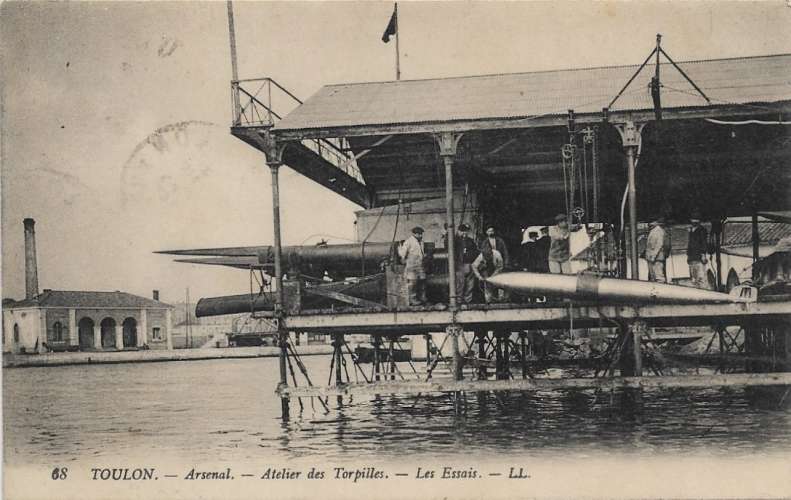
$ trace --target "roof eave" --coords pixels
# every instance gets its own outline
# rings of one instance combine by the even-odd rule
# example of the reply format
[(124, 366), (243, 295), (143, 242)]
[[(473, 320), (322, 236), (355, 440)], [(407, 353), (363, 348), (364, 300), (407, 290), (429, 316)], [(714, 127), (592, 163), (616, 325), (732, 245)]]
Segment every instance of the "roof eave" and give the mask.
[[(491, 118), (384, 124), (359, 124), (325, 127), (293, 129), (274, 127), (271, 132), (277, 139), (283, 141), (324, 138), (452, 132), (463, 132), (479, 130), (514, 129), (553, 127), (566, 126), (568, 117), (565, 113), (530, 117)], [(791, 100), (766, 103), (715, 104), (703, 106), (663, 109), (662, 118), (667, 120), (760, 116), (773, 112), (791, 112)], [(653, 109), (639, 110), (610, 110), (608, 118), (609, 123), (622, 123), (627, 121), (642, 122), (654, 121), (655, 117)], [(579, 124), (597, 123), (602, 121), (602, 111), (576, 114), (575, 121)]]

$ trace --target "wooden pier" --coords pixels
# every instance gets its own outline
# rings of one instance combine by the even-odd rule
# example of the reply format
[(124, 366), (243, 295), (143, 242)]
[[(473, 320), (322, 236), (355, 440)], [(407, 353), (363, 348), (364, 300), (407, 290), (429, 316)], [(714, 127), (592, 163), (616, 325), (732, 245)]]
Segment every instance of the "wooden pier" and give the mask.
[[(333, 308), (313, 310), (301, 306), (300, 262), (282, 255), (278, 172), (284, 164), (365, 208), (375, 221), (369, 229), (358, 226), (360, 243), (395, 243), (409, 235), (411, 225), (426, 225), (427, 241), (442, 242), (443, 225), (451, 235), (462, 221), (479, 233), (492, 224), (514, 249), (521, 245), (523, 224), (547, 224), (558, 212), (584, 225), (608, 227), (618, 249), (606, 253), (600, 249), (591, 252), (589, 268), (601, 275), (639, 280), (638, 224), (663, 216), (687, 221), (694, 209), (702, 209), (713, 230), (730, 216), (753, 216), (753, 261), (758, 261), (757, 212), (790, 209), (787, 130), (778, 119), (791, 111), (787, 71), (791, 55), (783, 55), (676, 63), (662, 48), (659, 34), (654, 49), (642, 65), (411, 81), (379, 82), (326, 86), (282, 119), (272, 108), (271, 91), (289, 91), (267, 78), (269, 100), (245, 90), (246, 80), (233, 80), (234, 121), (230, 133), (263, 153), (272, 178), (273, 226), (273, 263), (261, 262), (274, 278), (276, 301), (264, 314), (277, 325), (280, 341), (280, 394), (284, 418), (288, 418), (291, 398), (312, 397), (332, 395), (480, 391), (527, 391), (566, 388), (638, 388), (791, 385), (791, 295), (758, 296), (758, 302), (694, 304), (579, 302), (571, 300), (537, 304), (462, 305), (457, 294), (455, 238), (447, 238), (444, 295), (436, 307), (404, 308), (393, 298), (401, 288), (399, 262), (384, 262), (367, 274), (385, 271), (388, 283), (382, 297), (359, 299), (343, 293), (322, 295)], [(760, 360), (745, 361), (744, 372), (702, 376), (663, 376), (643, 344), (653, 327), (710, 326), (719, 338), (720, 354), (726, 354), (725, 327), (738, 326), (744, 333), (744, 354)], [(604, 366), (591, 378), (554, 379), (535, 377), (527, 355), (530, 331), (610, 328)], [(332, 334), (333, 350), (330, 387), (316, 387), (289, 338), (293, 331)], [(424, 335), (430, 356), (421, 380), (406, 380), (395, 363), (380, 363), (382, 349), (393, 349), (396, 337)], [(375, 366), (370, 378), (360, 369), (344, 338), (348, 333), (373, 336)], [(453, 354), (446, 360), (428, 333), (444, 332)], [(444, 211), (421, 216), (410, 208), (431, 202), (444, 203)], [(472, 364), (474, 381), (462, 378), (472, 359), (494, 359), (495, 371), (486, 363)], [(716, 286), (722, 285), (720, 234), (716, 238)], [(438, 363), (447, 365), (451, 380), (431, 380)], [(474, 332), (474, 345), (462, 345), (463, 332)], [(363, 374), (364, 383), (351, 383), (350, 372)], [(512, 374), (511, 363), (521, 363), (521, 379)], [(650, 87), (653, 106), (642, 94)], [(384, 230), (370, 240), (381, 220)], [(365, 264), (355, 277), (366, 278)], [(284, 288), (292, 289), (295, 297), (285, 297)], [(260, 313), (252, 297), (251, 313)], [(297, 386), (299, 372), (305, 382)]]

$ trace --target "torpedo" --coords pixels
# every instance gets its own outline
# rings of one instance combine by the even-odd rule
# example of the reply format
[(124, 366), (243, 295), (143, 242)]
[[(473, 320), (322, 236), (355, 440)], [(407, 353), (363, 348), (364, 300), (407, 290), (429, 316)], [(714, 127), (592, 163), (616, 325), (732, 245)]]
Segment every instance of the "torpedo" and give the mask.
[(703, 303), (744, 302), (749, 300), (736, 295), (731, 295), (714, 291), (663, 283), (600, 277), (590, 274), (569, 275), (520, 272), (505, 272), (486, 279), (493, 286), (527, 294), (559, 296), (571, 298), (604, 300), (626, 302), (671, 303), (679, 304), (690, 303), (698, 304)]

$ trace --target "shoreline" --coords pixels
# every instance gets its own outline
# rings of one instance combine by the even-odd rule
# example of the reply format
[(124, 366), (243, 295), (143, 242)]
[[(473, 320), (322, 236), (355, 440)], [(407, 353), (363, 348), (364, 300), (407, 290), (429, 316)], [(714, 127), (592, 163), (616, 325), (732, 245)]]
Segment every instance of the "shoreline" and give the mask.
[[(142, 363), (151, 362), (188, 361), (219, 359), (232, 359), (274, 357), (279, 356), (280, 348), (272, 346), (257, 346), (253, 347), (239, 347), (195, 349), (127, 351), (89, 352), (62, 352), (26, 355), (3, 353), (2, 368), (15, 368), (100, 364)], [(330, 345), (309, 345), (300, 347), (300, 356), (323, 355), (332, 354), (334, 348)]]

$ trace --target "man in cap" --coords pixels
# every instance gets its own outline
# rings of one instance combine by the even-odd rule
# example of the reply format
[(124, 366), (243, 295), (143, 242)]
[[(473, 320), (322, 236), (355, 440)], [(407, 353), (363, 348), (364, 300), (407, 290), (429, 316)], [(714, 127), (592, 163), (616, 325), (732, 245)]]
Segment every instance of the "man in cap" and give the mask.
[(469, 236), (470, 226), (465, 223), (459, 224), (459, 231), (456, 237), (455, 243), (457, 274), (457, 280), (456, 284), (458, 303), (472, 303), (476, 282), (476, 277), (472, 269), (472, 264), (475, 260), (479, 252), (475, 241)]
[(706, 269), (708, 244), (708, 236), (706, 228), (701, 225), (701, 217), (699, 209), (694, 209), (690, 217), (690, 226), (688, 230), (687, 260), (689, 268), (690, 277), (694, 285), (698, 288), (708, 288), (707, 283)]
[(649, 281), (667, 282), (666, 273), (666, 260), (670, 255), (671, 250), (670, 245), (670, 239), (668, 233), (664, 227), (665, 220), (664, 217), (658, 217), (650, 223), (651, 228), (646, 241), (645, 256), (648, 266), (648, 273)]
[(559, 274), (572, 274), (570, 258), (570, 236), (571, 234), (566, 214), (560, 214), (555, 217), (556, 225), (549, 228), (550, 244), (548, 258), (549, 272)]
[(486, 249), (496, 250), (501, 254), (505, 267), (509, 267), (509, 255), (508, 250), (504, 241), (501, 237), (497, 236), (494, 226), (488, 226), (486, 230), (486, 236), (481, 243), (479, 250), (482, 252)]
[(422, 239), (424, 231), (422, 227), (418, 226), (412, 229), (412, 235), (401, 244), (398, 250), (400, 256), (405, 265), (404, 275), (407, 285), (407, 295), (409, 305), (422, 305), (427, 302), (426, 293), (426, 275), (424, 265), (424, 260), (425, 254)]
[(486, 279), (499, 273), (503, 270), (504, 264), (504, 260), (501, 254), (498, 250), (493, 250), (488, 246), (484, 246), (479, 254), (471, 265), (471, 268), (477, 279), (484, 283), (484, 296), (486, 304), (496, 301), (503, 302), (507, 300), (505, 290), (496, 288), (487, 281)]
[[(480, 254), (476, 259), (484, 259), (488, 268), (489, 276), (501, 271), (505, 268), (508, 268), (510, 264), (509, 252), (505, 242), (502, 238), (496, 235), (496, 229), (492, 226), (487, 226), (485, 233), (485, 237), (481, 243), (479, 250)], [(500, 289), (497, 293), (498, 300), (505, 302), (509, 299), (508, 291)], [(498, 254), (501, 261), (502, 265), (495, 271)], [(488, 283), (483, 290), (486, 292)], [(473, 263), (473, 269), (477, 268)], [(490, 297), (492, 293), (490, 290)], [(487, 302), (491, 301), (487, 299)]]

